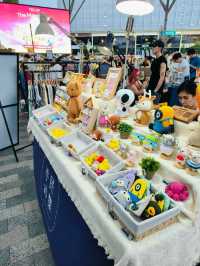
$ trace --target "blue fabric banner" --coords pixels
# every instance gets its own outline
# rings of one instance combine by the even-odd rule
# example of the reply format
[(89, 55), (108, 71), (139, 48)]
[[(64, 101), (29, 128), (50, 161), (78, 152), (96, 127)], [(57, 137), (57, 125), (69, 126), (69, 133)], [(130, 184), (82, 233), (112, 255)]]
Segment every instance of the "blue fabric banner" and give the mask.
[(104, 249), (98, 246), (96, 238), (94, 239), (88, 227), (71, 200), (60, 184), (56, 175), (48, 160), (36, 140), (35, 139), (33, 144), (34, 160), (34, 171), (39, 204), (41, 209), (46, 230), (55, 262), (56, 266), (113, 266), (114, 264), (113, 260), (108, 260), (105, 254)]

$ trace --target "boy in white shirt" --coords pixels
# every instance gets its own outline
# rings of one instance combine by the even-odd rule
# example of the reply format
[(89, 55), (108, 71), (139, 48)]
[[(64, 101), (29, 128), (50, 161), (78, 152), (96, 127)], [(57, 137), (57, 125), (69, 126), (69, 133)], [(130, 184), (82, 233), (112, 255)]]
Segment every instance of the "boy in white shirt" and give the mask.
[(169, 104), (170, 106), (177, 105), (178, 103), (178, 97), (177, 92), (179, 87), (184, 81), (189, 79), (190, 74), (190, 70), (189, 63), (186, 59), (182, 57), (181, 53), (175, 53), (172, 58), (172, 64), (170, 76), (170, 87), (168, 88), (169, 92)]

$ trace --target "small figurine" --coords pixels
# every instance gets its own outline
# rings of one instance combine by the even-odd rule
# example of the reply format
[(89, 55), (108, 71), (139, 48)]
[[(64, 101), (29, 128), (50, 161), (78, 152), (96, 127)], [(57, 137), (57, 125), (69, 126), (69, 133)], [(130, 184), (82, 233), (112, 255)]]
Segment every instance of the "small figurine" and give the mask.
[(174, 151), (174, 149), (176, 142), (175, 137), (172, 135), (167, 135), (163, 134), (161, 139), (160, 150), (161, 157), (164, 159), (169, 159), (172, 155)]
[(116, 115), (113, 115), (109, 117), (108, 120), (109, 125), (113, 131), (116, 131), (117, 129), (117, 127), (120, 122), (120, 116)]
[(131, 136), (133, 144), (140, 145), (142, 145), (144, 140), (145, 140), (145, 135), (135, 131), (134, 130), (131, 134)]
[(186, 170), (190, 175), (194, 176), (198, 174), (198, 170), (200, 169), (200, 153), (198, 152), (190, 152), (188, 158), (187, 160), (186, 158), (186, 164), (187, 168)]
[(98, 120), (98, 123), (99, 127), (108, 127), (109, 123), (108, 116), (108, 111), (106, 106), (103, 106), (101, 111), (100, 112)]
[(68, 121), (72, 123), (76, 123), (80, 122), (80, 114), (82, 110), (83, 106), (83, 105), (80, 95), (81, 97), (81, 85), (78, 80), (73, 80), (69, 82), (66, 89), (67, 89), (67, 93), (69, 96), (70, 97), (67, 102), (68, 120)]
[(157, 110), (155, 112), (154, 119), (154, 123), (149, 124), (149, 128), (155, 131), (160, 134), (167, 134), (174, 133), (174, 111), (172, 107), (166, 106), (162, 106)]
[(70, 156), (72, 153), (77, 153), (77, 151), (73, 144), (69, 144), (67, 147), (67, 149)]
[(117, 107), (116, 114), (122, 117), (126, 117), (126, 116), (130, 115), (131, 107), (133, 104), (135, 99), (135, 95), (134, 94), (131, 90), (127, 89), (119, 89), (116, 95), (117, 103)]
[(139, 157), (138, 151), (132, 150), (128, 152), (126, 161), (126, 165), (129, 167), (133, 167), (136, 163), (138, 161), (138, 157)]
[(119, 153), (118, 151), (119, 154), (122, 159), (127, 159), (129, 150), (129, 146), (127, 144), (123, 143), (120, 144)]
[(196, 122), (196, 126), (191, 130), (193, 130), (189, 137), (188, 142), (188, 144), (197, 148), (200, 148), (200, 116), (198, 119), (198, 122)]
[(108, 148), (109, 148), (114, 151), (118, 151), (120, 148), (120, 140), (118, 139), (112, 138), (112, 140), (111, 138), (107, 144)]
[(94, 130), (91, 136), (92, 138), (93, 139), (97, 141), (102, 141), (103, 139), (103, 135), (102, 131), (101, 131), (97, 129), (95, 130)]
[(177, 153), (176, 158), (176, 164), (175, 164), (177, 168), (184, 169), (185, 167), (185, 163), (186, 157), (185, 152), (181, 151)]
[(151, 90), (148, 94), (145, 90), (144, 96), (139, 96), (139, 101), (136, 106), (137, 110), (135, 115), (136, 117), (136, 122), (140, 125), (149, 125), (149, 124), (151, 121), (151, 111), (153, 107), (153, 101), (156, 97), (155, 96), (151, 96)]
[(159, 140), (157, 136), (151, 135), (146, 135), (145, 140), (143, 142), (143, 147), (146, 152), (152, 152), (158, 149)]

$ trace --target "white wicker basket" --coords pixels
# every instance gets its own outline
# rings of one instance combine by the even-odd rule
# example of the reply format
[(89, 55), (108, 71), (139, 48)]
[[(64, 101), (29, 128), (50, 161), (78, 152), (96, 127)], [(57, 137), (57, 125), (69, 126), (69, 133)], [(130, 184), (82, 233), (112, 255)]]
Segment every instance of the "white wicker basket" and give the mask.
[[(176, 220), (176, 216), (181, 212), (179, 208), (174, 201), (170, 199), (172, 208), (166, 211), (147, 220), (143, 220), (139, 217), (132, 215), (127, 211), (121, 205), (111, 194), (108, 189), (109, 184), (110, 185), (111, 181), (123, 175), (125, 175), (134, 169), (131, 169), (126, 171), (120, 172), (113, 174), (106, 174), (102, 176), (96, 180), (96, 185), (97, 189), (100, 193), (108, 205), (109, 211), (114, 214), (115, 217), (119, 220), (123, 227), (123, 231), (127, 232), (130, 238), (134, 237), (136, 239), (141, 239), (147, 235), (162, 228)], [(151, 184), (152, 190), (156, 192), (156, 187)]]

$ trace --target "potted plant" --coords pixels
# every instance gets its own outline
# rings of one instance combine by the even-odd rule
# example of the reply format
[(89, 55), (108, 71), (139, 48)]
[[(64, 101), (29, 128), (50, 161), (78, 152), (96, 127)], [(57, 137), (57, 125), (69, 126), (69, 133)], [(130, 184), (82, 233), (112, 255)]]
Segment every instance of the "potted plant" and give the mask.
[(120, 138), (125, 139), (127, 139), (129, 136), (133, 128), (132, 126), (124, 122), (123, 122), (119, 124), (118, 129), (120, 133)]
[(149, 179), (153, 179), (152, 178), (157, 170), (160, 168), (160, 163), (153, 158), (151, 157), (145, 157), (147, 158), (143, 158), (141, 162), (139, 164), (141, 167), (144, 173), (145, 177), (145, 178)]

